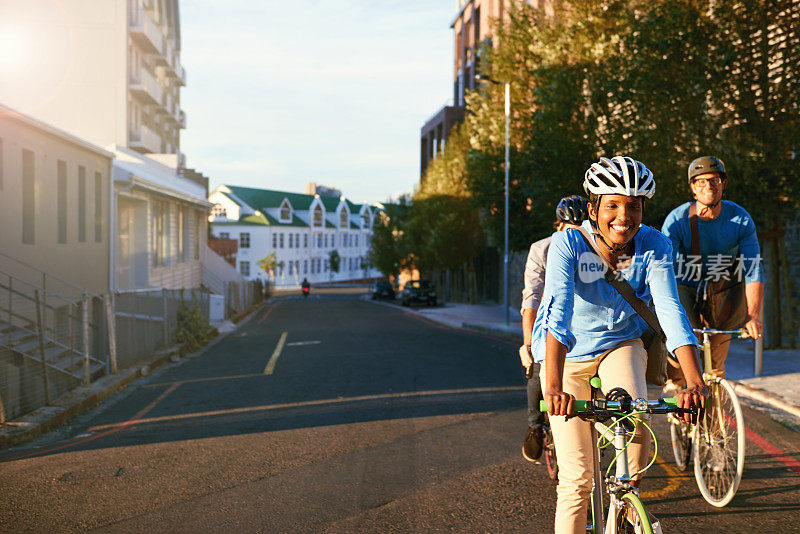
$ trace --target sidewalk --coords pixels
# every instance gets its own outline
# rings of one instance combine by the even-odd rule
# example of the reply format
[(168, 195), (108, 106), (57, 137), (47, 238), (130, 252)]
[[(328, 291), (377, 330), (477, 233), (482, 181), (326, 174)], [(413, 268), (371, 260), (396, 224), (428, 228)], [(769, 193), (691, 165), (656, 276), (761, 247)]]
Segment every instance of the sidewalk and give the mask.
[[(755, 408), (768, 406), (767, 411), (779, 410), (800, 419), (800, 349), (788, 350), (763, 350), (763, 374), (756, 377), (754, 367), (754, 344), (752, 340), (733, 340), (731, 344), (726, 364), (727, 378), (733, 382), (738, 395), (755, 401)], [(509, 309), (509, 321), (507, 326), (502, 305), (472, 305), (452, 303), (433, 308), (411, 308), (411, 312), (447, 326), (477, 331), (511, 340), (517, 343), (522, 343), (521, 317), (518, 310)]]

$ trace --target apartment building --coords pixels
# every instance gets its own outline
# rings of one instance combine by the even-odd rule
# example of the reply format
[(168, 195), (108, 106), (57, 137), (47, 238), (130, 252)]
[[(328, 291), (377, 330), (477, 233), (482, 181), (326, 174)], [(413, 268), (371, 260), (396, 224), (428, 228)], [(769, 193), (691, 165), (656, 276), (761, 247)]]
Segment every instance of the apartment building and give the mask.
[(16, 47), (10, 54), (18, 56), (17, 61), (7, 60), (0, 82), (0, 90), (4, 103), (44, 122), (100, 146), (122, 146), (144, 153), (180, 153), (180, 130), (186, 127), (186, 114), (180, 107), (180, 88), (186, 84), (186, 73), (180, 62), (181, 45), (178, 0), (38, 0), (34, 1), (0, 0), (0, 12), (4, 21), (12, 21)]
[[(32, 283), (39, 287), (46, 285), (39, 272), (29, 266), (44, 270), (54, 276), (98, 294), (108, 294), (111, 284), (111, 246), (109, 237), (112, 228), (110, 215), (112, 154), (104, 149), (22, 113), (0, 104), (0, 270), (3, 274), (3, 286), (10, 296), (13, 283), (8, 277), (16, 277), (16, 292), (25, 290)], [(54, 287), (51, 281), (46, 289), (74, 296), (69, 286)]]
[[(281, 191), (223, 185), (216, 188), (208, 197), (213, 205), (209, 219), (213, 236), (222, 239), (236, 239), (238, 243), (236, 266), (246, 280), (270, 279), (279, 287), (297, 286), (305, 277), (313, 284), (321, 282), (356, 280), (379, 277), (380, 273), (368, 265), (372, 227), (376, 214), (374, 206), (354, 203), (342, 196), (329, 196), (318, 194), (304, 194)], [(277, 264), (274, 272), (268, 275), (260, 266), (258, 261), (273, 253)], [(340, 258), (339, 272), (333, 272), (330, 265), (331, 251), (336, 251)]]

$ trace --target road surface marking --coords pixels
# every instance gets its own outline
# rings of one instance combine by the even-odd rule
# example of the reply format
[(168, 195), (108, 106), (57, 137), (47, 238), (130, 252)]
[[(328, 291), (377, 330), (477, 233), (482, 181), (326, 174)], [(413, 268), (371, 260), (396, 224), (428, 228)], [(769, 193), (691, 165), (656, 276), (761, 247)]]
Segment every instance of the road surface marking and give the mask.
[(190, 383), (201, 382), (225, 380), (258, 377), (262, 377), (264, 373), (253, 373), (251, 374), (245, 374), (225, 376), (190, 379), (171, 382), (166, 382), (142, 385), (145, 388), (150, 388), (168, 386), (177, 383), (182, 383), (186, 384)]
[[(0, 463), (7, 462), (30, 457), (43, 455), (89, 442), (112, 434), (124, 429), (129, 428), (141, 421), (144, 416), (180, 386), (183, 382), (176, 382), (159, 395), (157, 398), (125, 422), (107, 425), (103, 425), (103, 429), (107, 431), (92, 435), (86, 438), (71, 442), (58, 446), (7, 459), (0, 460)], [(90, 433), (93, 430), (89, 429)]]
[[(308, 407), (366, 401), (447, 395), (517, 392), (522, 392), (526, 390), (526, 386), (509, 386), (505, 387), (484, 387), (465, 389), (458, 389), (406, 392), (360, 396), (345, 398), (339, 398), (255, 406), (203, 412), (172, 415), (139, 420), (136, 424), (141, 424), (176, 421), (188, 419), (240, 414), (254, 412), (303, 407)], [(114, 425), (100, 425), (88, 429), (93, 431), (102, 430)]]
[(312, 345), (319, 344), (322, 342), (319, 340), (316, 340), (312, 341), (304, 341), (288, 343), (285, 345), (290, 346), (299, 346)]
[(668, 482), (665, 487), (657, 490), (642, 491), (640, 497), (645, 500), (661, 498), (675, 491), (681, 484), (681, 479), (687, 477), (672, 466), (666, 463), (660, 455), (656, 455), (656, 463), (658, 463), (666, 473)]
[(278, 304), (274, 304), (269, 307), (264, 315), (257, 322), (257, 324), (261, 324), (267, 317), (276, 306)]
[(273, 373), (277, 360), (280, 355), (286, 341), (287, 335), (288, 337), (288, 332), (284, 331), (281, 336), (276, 347), (276, 348), (267, 364), (266, 368), (264, 370), (263, 374), (267, 375), (271, 375)]

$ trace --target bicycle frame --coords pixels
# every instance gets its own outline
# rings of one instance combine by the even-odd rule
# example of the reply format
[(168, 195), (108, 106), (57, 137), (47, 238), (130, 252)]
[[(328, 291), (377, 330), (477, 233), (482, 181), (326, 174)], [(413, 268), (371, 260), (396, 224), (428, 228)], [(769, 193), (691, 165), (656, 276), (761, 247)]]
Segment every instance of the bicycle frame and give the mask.
[[(598, 446), (593, 446), (594, 484), (591, 503), (594, 523), (593, 532), (597, 534), (616, 534), (616, 524), (614, 520), (620, 505), (620, 499), (622, 495), (631, 492), (638, 494), (638, 490), (632, 485), (628, 466), (626, 431), (620, 420), (615, 418), (613, 443), (615, 454), (615, 475), (603, 478), (600, 462)], [(592, 423), (591, 428), (593, 443), (597, 444), (601, 435), (597, 428), (597, 424), (603, 427), (605, 434), (610, 429), (601, 423)], [(604, 518), (603, 493), (603, 487), (609, 496), (608, 516)], [(610, 529), (606, 532), (606, 522)]]
[[(738, 334), (744, 338), (743, 330), (735, 330), (727, 331), (711, 329), (695, 329), (695, 331), (703, 334), (703, 339), (701, 347), (703, 354), (703, 381), (710, 386), (719, 382), (722, 379), (711, 372), (712, 367), (711, 348), (710, 336), (717, 334)], [(727, 439), (727, 429), (722, 418), (718, 419), (720, 430), (724, 438)], [(712, 397), (716, 392), (715, 387), (712, 392)]]

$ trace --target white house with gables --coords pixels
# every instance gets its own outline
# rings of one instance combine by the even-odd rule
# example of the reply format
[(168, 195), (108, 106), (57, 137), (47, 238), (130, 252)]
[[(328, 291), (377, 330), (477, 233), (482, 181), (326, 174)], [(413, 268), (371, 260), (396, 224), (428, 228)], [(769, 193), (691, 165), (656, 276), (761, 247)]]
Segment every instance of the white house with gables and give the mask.
[[(212, 235), (218, 238), (237, 239), (239, 246), (236, 261), (237, 269), (247, 280), (268, 279), (267, 275), (259, 266), (259, 260), (271, 253), (275, 254), (277, 264), (273, 280), (277, 287), (298, 286), (305, 277), (310, 283), (352, 281), (379, 277), (380, 273), (369, 265), (368, 260), (373, 224), (376, 214), (376, 207), (365, 204), (356, 204), (344, 198), (224, 185), (220, 185), (208, 197), (213, 207), (209, 218)], [(336, 251), (341, 259), (338, 274), (331, 271), (329, 261), (332, 251)]]

